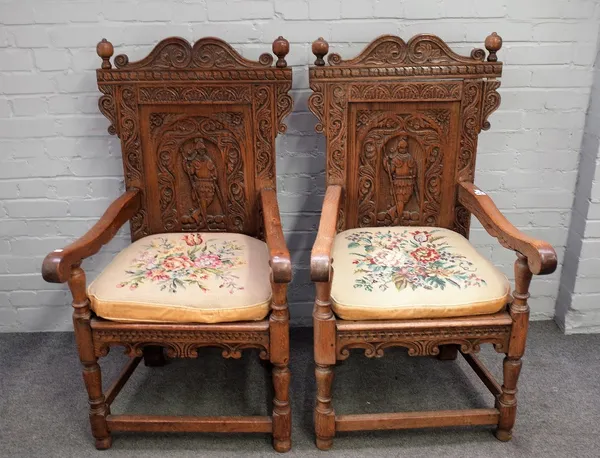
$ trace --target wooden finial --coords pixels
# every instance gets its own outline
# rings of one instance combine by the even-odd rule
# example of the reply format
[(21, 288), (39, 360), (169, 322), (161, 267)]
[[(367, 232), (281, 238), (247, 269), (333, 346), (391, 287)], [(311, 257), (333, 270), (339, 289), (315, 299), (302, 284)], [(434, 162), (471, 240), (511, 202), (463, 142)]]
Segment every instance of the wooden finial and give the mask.
[(489, 52), (488, 59), (487, 57), (488, 62), (497, 62), (498, 59), (496, 53), (501, 49), (502, 45), (502, 38), (495, 32), (494, 32), (486, 38), (485, 43), (485, 47)]
[(98, 44), (96, 49), (98, 56), (102, 58), (102, 64), (101, 69), (111, 69), (112, 67), (110, 61), (110, 59), (114, 53), (114, 49), (112, 43), (103, 38)]
[(281, 36), (280, 36), (273, 42), (272, 49), (273, 53), (279, 58), (276, 63), (276, 67), (281, 68), (286, 68), (287, 64), (285, 57), (289, 52), (290, 46), (288, 40)]
[(318, 66), (324, 66), (325, 62), (323, 58), (329, 51), (329, 44), (321, 37), (320, 37), (312, 43), (312, 51), (316, 58), (314, 64)]

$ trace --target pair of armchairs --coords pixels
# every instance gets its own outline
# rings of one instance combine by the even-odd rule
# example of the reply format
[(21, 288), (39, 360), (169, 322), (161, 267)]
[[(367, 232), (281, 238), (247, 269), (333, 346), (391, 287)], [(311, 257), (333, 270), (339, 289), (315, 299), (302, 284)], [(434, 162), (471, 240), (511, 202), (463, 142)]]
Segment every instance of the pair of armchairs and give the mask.
[[(244, 58), (222, 40), (206, 37), (192, 45), (180, 38), (163, 39), (145, 59), (131, 63), (124, 54), (111, 61), (113, 46), (103, 39), (96, 49), (103, 62), (97, 73), (100, 109), (110, 122), (109, 132), (121, 139), (126, 190), (88, 233), (68, 247), (51, 252), (43, 263), (43, 276), (49, 282), (68, 283), (73, 296), (74, 329), (90, 406), (89, 417), (97, 449), (110, 448), (113, 431), (250, 432), (272, 433), (275, 450), (285, 452), (291, 448), (289, 317), (286, 293), (293, 272), (282, 229), (276, 195), (275, 136), (287, 130), (283, 120), (292, 108), (292, 70), (286, 66), (289, 43), (280, 36), (272, 45), (277, 61), (268, 53), (254, 61)], [(527, 335), (529, 284), (533, 274), (549, 274), (556, 268), (556, 252), (547, 244), (523, 235), (502, 216), (489, 197), (473, 184), (477, 139), (480, 130), (489, 128), (488, 117), (501, 103), (497, 90), (502, 67), (496, 56), (502, 42), (494, 33), (485, 40), (488, 52), (476, 48), (468, 58), (454, 53), (435, 35), (419, 35), (406, 42), (395, 36), (380, 36), (352, 60), (331, 53), (325, 66), (328, 45), (322, 38), (312, 43), (317, 62), (310, 69), (310, 108), (319, 120), (315, 130), (327, 135), (327, 187), (319, 229), (311, 258), (311, 276), (317, 287), (314, 314), (314, 350), (317, 396), (314, 417), (317, 447), (328, 450), (336, 431), (413, 428), (458, 425), (497, 425), (496, 438), (509, 441), (516, 414), (516, 387)], [(193, 358), (204, 345), (220, 347), (225, 358), (240, 358), (243, 349), (258, 349), (260, 358), (271, 362), (274, 392), (272, 416), (215, 417), (112, 415), (111, 404), (143, 358), (147, 366), (163, 365), (168, 358)], [(495, 407), (486, 409), (335, 416), (332, 401), (333, 366), (359, 347), (367, 357), (381, 357), (390, 346), (406, 347), (410, 355), (436, 355), (441, 359), (454, 359), (460, 352), (496, 398)], [(473, 249), (467, 240), (471, 213), (504, 247), (516, 251), (515, 289), (511, 296), (507, 279)], [(80, 262), (98, 252), (126, 222), (130, 223), (132, 245), (121, 251), (89, 286)], [(103, 392), (99, 360), (114, 346), (123, 346), (131, 358), (116, 381)], [(474, 354), (486, 342), (505, 355), (503, 385), (498, 384)]]

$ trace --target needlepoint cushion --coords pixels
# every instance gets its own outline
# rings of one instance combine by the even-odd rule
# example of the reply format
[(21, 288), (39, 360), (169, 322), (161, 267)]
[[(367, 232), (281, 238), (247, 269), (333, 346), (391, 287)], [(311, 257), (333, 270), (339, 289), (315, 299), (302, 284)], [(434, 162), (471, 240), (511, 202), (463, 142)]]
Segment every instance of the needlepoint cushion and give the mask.
[(264, 242), (242, 234), (230, 233), (166, 233), (146, 237), (138, 240), (120, 252), (87, 288), (92, 308), (97, 315), (110, 320), (148, 322), (189, 322), (212, 323), (263, 319), (268, 314), (271, 297), (271, 288), (268, 250)]
[(351, 320), (437, 318), (496, 313), (504, 307), (509, 299), (509, 283), (505, 276), (487, 260), (479, 254), (466, 238), (448, 229), (427, 227), (385, 227), (352, 229), (336, 234), (332, 255), (334, 271), (331, 294), (333, 311), (341, 318)]

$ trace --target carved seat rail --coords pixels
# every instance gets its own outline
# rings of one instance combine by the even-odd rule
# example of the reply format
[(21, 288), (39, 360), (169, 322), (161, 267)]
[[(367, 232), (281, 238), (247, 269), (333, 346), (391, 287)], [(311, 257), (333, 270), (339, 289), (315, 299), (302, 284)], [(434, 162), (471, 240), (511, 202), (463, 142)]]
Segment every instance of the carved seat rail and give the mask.
[(96, 318), (91, 320), (91, 325), (95, 356), (100, 357), (106, 356), (112, 346), (123, 346), (126, 354), (132, 357), (143, 356), (144, 348), (157, 346), (166, 348), (167, 356), (171, 358), (194, 358), (198, 356), (197, 349), (201, 347), (217, 347), (223, 349), (222, 356), (228, 358), (239, 359), (243, 349), (255, 348), (260, 351), (259, 355), (262, 360), (269, 359), (269, 321), (226, 323), (228, 324), (176, 324), (144, 323), (129, 323), (115, 322)]
[(493, 344), (496, 351), (502, 353), (507, 352), (511, 332), (512, 320), (507, 311), (494, 315), (475, 317), (432, 320), (386, 321), (348, 321), (340, 320), (336, 321), (336, 356), (338, 360), (346, 360), (350, 355), (350, 350), (358, 348), (364, 349), (365, 356), (378, 358), (383, 356), (386, 348), (399, 346), (407, 348), (409, 356), (436, 356), (440, 354), (440, 347), (444, 345), (458, 345), (461, 352), (467, 354), (479, 352), (481, 344), (488, 343)]

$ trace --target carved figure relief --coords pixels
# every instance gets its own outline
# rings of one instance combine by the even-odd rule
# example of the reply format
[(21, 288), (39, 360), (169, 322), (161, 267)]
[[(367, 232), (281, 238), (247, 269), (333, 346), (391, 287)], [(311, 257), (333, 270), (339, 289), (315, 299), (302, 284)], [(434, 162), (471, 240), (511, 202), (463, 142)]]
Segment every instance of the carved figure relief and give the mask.
[[(439, 119), (425, 113), (399, 113), (383, 110), (359, 110), (356, 114), (357, 135), (355, 148), (358, 159), (358, 179), (357, 183), (358, 203), (357, 211), (358, 227), (420, 224), (433, 226), (437, 223), (441, 205), (441, 190), (439, 177), (443, 166), (443, 146), (447, 140), (447, 128), (437, 123)], [(435, 113), (445, 112), (443, 119), (450, 118), (448, 110), (438, 109)]]
[(245, 144), (245, 135), (244, 117), (242, 112), (219, 112), (204, 116), (193, 116), (170, 113), (151, 113), (150, 118), (154, 127), (151, 133), (152, 140), (156, 146), (160, 208), (163, 229), (167, 231), (181, 230), (190, 231), (226, 231), (243, 232), (245, 228), (244, 223), (248, 205), (244, 175), (243, 149)]
[(393, 199), (393, 205), (388, 211), (394, 221), (399, 221), (403, 214), (404, 206), (414, 194), (417, 175), (417, 164), (415, 160), (408, 151), (408, 142), (407, 137), (403, 136), (388, 141), (384, 149), (385, 151), (383, 167), (387, 173), (389, 181), (392, 185), (390, 189)]
[[(191, 210), (190, 214), (182, 216), (182, 222), (184, 226), (195, 224), (199, 226), (210, 226), (208, 216), (208, 207), (212, 205), (217, 195), (216, 210), (212, 213), (224, 219), (223, 211), (224, 205), (223, 198), (219, 188), (216, 165), (210, 157), (203, 138), (196, 138), (181, 147), (181, 153), (184, 159), (183, 166), (190, 180), (192, 191), (192, 200), (199, 207)], [(211, 214), (212, 220), (214, 225), (214, 218)]]

